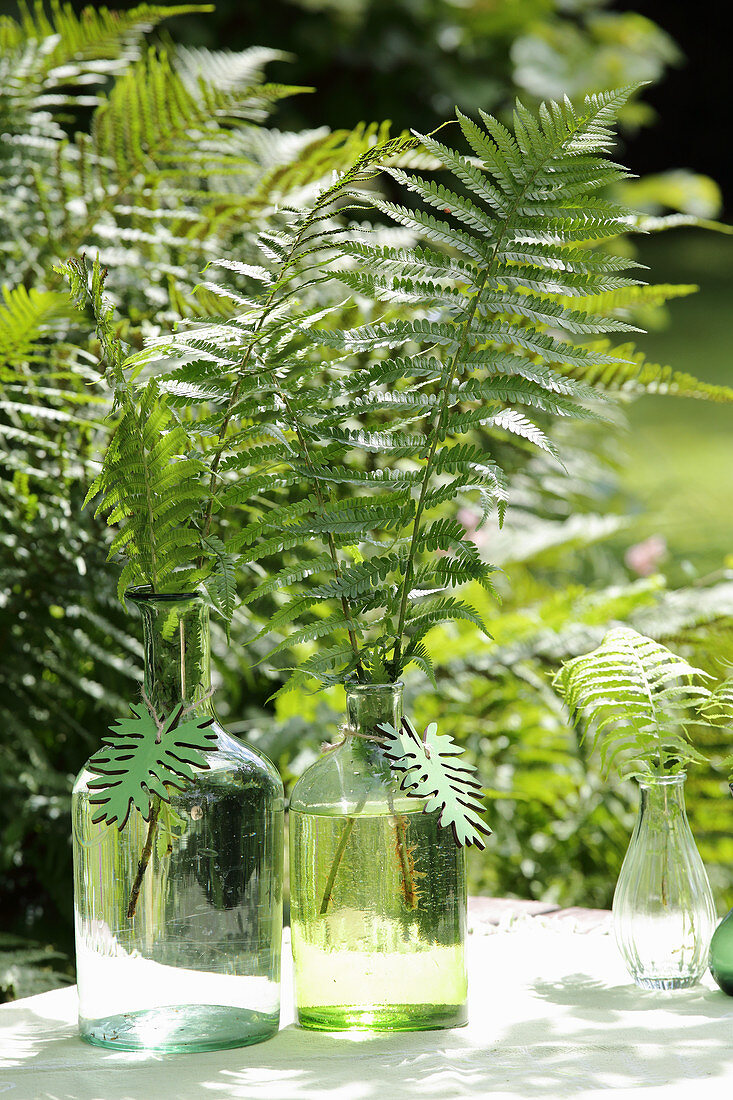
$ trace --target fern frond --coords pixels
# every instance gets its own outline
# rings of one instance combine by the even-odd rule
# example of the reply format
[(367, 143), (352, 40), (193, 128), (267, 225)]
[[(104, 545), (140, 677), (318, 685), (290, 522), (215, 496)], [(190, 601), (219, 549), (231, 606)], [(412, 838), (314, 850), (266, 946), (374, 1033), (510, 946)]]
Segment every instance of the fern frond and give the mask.
[(648, 362), (644, 353), (631, 344), (613, 347), (607, 342), (596, 345), (602, 353), (610, 352), (615, 362), (579, 364), (565, 364), (562, 369), (565, 375), (597, 387), (600, 391), (632, 396), (647, 394), (660, 394), (690, 398), (718, 403), (730, 403), (733, 399), (733, 387), (706, 383), (685, 372), (680, 372), (669, 366)]
[(689, 742), (686, 726), (710, 697), (710, 691), (700, 682), (708, 677), (704, 671), (691, 665), (661, 644), (629, 628), (620, 627), (609, 631), (597, 650), (565, 663), (554, 681), (574, 717), (591, 724), (595, 730), (593, 744), (600, 747), (602, 763), (606, 771), (620, 759), (630, 758), (636, 766), (659, 773), (680, 768), (686, 763), (701, 761), (701, 755)]
[(210, 593), (219, 611), (230, 617), (233, 601), (231, 560), (218, 539), (213, 540), (207, 530), (205, 541), (194, 524), (205, 498), (203, 459), (192, 453), (191, 442), (182, 424), (176, 421), (155, 379), (150, 379), (139, 393), (131, 386), (125, 349), (116, 332), (112, 306), (104, 294), (105, 275), (96, 259), (90, 270), (86, 260), (71, 260), (59, 269), (68, 279), (72, 299), (80, 309), (90, 306), (102, 349), (107, 361), (108, 378), (119, 413), (99, 473), (88, 490), (84, 504), (101, 496), (95, 514), (105, 514), (108, 524), (117, 529), (109, 551), (108, 559), (123, 553), (126, 561), (119, 578), (118, 595), (122, 598), (127, 587), (144, 584), (156, 592), (191, 590), (206, 573), (193, 562), (197, 552), (217, 561)]
[(135, 584), (149, 585), (154, 592), (187, 591), (194, 587), (199, 578), (191, 559), (191, 548), (199, 545), (199, 536), (184, 525), (200, 503), (202, 466), (200, 461), (186, 457), (189, 452), (188, 441), (182, 428), (174, 423), (153, 379), (145, 387), (137, 407), (128, 401), (116, 426), (100, 474), (89, 491), (88, 500), (100, 495), (102, 499), (97, 507), (118, 530), (110, 551), (110, 557), (124, 549), (127, 563), (121, 574), (117, 595), (122, 597), (126, 588)]
[[(606, 386), (597, 380), (632, 371), (631, 350), (588, 337), (633, 330), (628, 309), (652, 296), (632, 275), (639, 265), (600, 250), (596, 244), (626, 231), (628, 211), (602, 198), (599, 190), (627, 173), (607, 157), (615, 115), (633, 88), (587, 97), (582, 105), (546, 104), (535, 118), (519, 103), (512, 132), (486, 114), (480, 123), (458, 116), (471, 153), (456, 152), (430, 136), (419, 138), (425, 151), (448, 170), (440, 182), (393, 163), (408, 150), (397, 139), (374, 147), (302, 211), (289, 212), (280, 231), (260, 233), (257, 254), (222, 264), (240, 288), (230, 295), (225, 280), (208, 288), (232, 310), (205, 324), (195, 323), (172, 342), (172, 353), (187, 361), (179, 381), (218, 394), (224, 379), (231, 395), (204, 423), (219, 426), (211, 457), (212, 488), (221, 481), (221, 501), (253, 513), (227, 543), (247, 563), (303, 548), (303, 558), (255, 588), (255, 600), (285, 589), (270, 621), (273, 629), (296, 626), (274, 651), (322, 639), (330, 654), (349, 653), (342, 669), (327, 661), (325, 677), (397, 676), (411, 659), (428, 668), (423, 638), (437, 624), (460, 618), (486, 629), (473, 607), (446, 591), (470, 580), (491, 588), (491, 568), (447, 509), (459, 498), (478, 499), (485, 518), (495, 507), (501, 523), (507, 503), (507, 478), (496, 455), (533, 447), (557, 457), (547, 421), (559, 418), (597, 419)], [(344, 304), (312, 307), (306, 294), (336, 279), (360, 298), (383, 304), (370, 317), (344, 324)], [(398, 227), (385, 243), (383, 231), (352, 223), (347, 232), (334, 214), (345, 202), (371, 207)], [(386, 199), (364, 187), (383, 168), (409, 198)], [(196, 392), (185, 393), (188, 409), (196, 405)], [(656, 301), (673, 295), (670, 289), (656, 291)]]
[(0, 369), (7, 364), (21, 362), (33, 356), (36, 346), (43, 337), (51, 334), (54, 321), (68, 315), (68, 301), (65, 295), (52, 291), (45, 291), (34, 288), (28, 290), (22, 286), (11, 289), (3, 285), (2, 292), (4, 305), (0, 306)]
[(726, 679), (718, 685), (703, 702), (699, 708), (703, 719), (715, 724), (733, 724), (733, 679)]

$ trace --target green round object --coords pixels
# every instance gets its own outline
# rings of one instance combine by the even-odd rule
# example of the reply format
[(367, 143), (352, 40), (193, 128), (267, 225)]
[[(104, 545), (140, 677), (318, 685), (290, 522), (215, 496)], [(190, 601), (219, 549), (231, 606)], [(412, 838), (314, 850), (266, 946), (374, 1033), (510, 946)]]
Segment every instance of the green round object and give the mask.
[(733, 996), (733, 910), (731, 910), (718, 926), (711, 941), (709, 960), (710, 971), (716, 983), (728, 996)]

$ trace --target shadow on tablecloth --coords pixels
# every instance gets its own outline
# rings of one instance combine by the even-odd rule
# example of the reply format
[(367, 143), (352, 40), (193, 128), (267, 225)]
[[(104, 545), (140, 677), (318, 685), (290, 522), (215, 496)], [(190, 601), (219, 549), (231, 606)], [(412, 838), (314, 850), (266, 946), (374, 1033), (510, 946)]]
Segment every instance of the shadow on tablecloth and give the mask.
[(14, 1100), (292, 1100), (450, 1100), (464, 1096), (571, 1097), (594, 1090), (666, 1087), (663, 1096), (699, 1097), (703, 1079), (720, 1078), (731, 1059), (733, 1001), (704, 987), (670, 994), (647, 993), (632, 986), (609, 986), (580, 973), (559, 980), (535, 982), (532, 1012), (519, 1022), (504, 1010), (499, 991), (480, 1020), (474, 1017), (469, 1028), (446, 1032), (350, 1037), (285, 1028), (271, 1041), (254, 1047), (195, 1055), (163, 1055), (108, 1052), (83, 1045), (70, 1024), (29, 1007), (16, 1014), (0, 1045), (0, 1094), (7, 1090)]

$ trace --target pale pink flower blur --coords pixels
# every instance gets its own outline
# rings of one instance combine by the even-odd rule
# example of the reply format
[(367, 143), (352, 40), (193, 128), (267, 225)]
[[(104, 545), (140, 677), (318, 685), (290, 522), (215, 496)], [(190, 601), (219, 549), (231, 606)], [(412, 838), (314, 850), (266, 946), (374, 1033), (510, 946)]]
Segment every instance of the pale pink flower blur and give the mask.
[(468, 507), (463, 507), (457, 511), (457, 518), (459, 522), (464, 527), (469, 538), (476, 530), (481, 517), (480, 513), (473, 509)]
[(489, 544), (491, 536), (490, 531), (490, 527), (487, 525), (478, 530), (478, 526), (482, 517), (480, 512), (469, 507), (462, 507), (457, 514), (457, 518), (466, 531), (465, 539), (472, 541), (479, 548), (486, 548)]
[(654, 535), (628, 548), (624, 556), (625, 563), (630, 570), (642, 578), (652, 575), (656, 571), (659, 564), (667, 556), (667, 544), (665, 538), (659, 535)]

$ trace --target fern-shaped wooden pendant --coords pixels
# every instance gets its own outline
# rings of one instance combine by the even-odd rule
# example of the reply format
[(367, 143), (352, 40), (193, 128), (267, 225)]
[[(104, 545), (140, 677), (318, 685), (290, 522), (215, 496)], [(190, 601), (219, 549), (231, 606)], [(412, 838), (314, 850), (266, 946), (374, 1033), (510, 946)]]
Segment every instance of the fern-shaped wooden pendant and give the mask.
[(94, 792), (89, 802), (100, 807), (93, 823), (115, 824), (123, 830), (133, 805), (147, 822), (150, 816), (151, 800), (156, 795), (165, 802), (170, 801), (172, 790), (181, 790), (196, 777), (194, 769), (205, 770), (209, 767), (203, 752), (215, 750), (217, 733), (210, 729), (214, 718), (195, 718), (179, 723), (184, 711), (183, 703), (177, 707), (158, 725), (144, 704), (131, 704), (132, 717), (117, 719), (103, 739), (103, 745), (90, 759), (88, 768), (99, 777), (89, 782), (89, 789)]
[(407, 796), (428, 800), (423, 811), (427, 813), (440, 809), (439, 825), (451, 828), (457, 845), (485, 848), (484, 836), (491, 835), (491, 830), (480, 817), (483, 807), (477, 793), (482, 787), (472, 776), (477, 769), (469, 763), (458, 765), (451, 760), (464, 752), (449, 735), (437, 733), (437, 723), (429, 724), (421, 738), (407, 718), (403, 718), (399, 729), (386, 725), (379, 727), (389, 738), (384, 752), (394, 772), (402, 773), (400, 788)]

